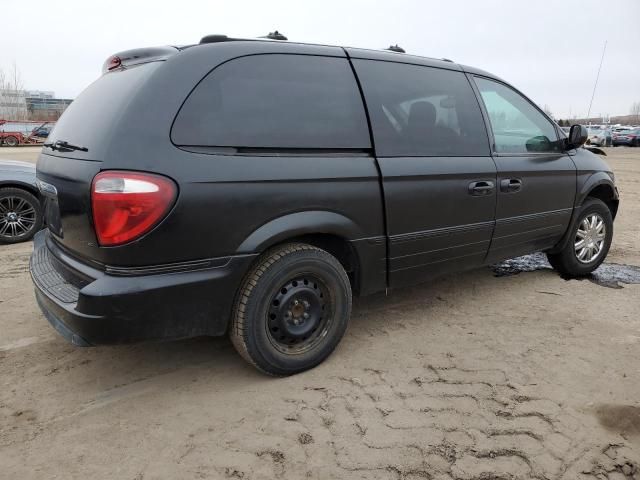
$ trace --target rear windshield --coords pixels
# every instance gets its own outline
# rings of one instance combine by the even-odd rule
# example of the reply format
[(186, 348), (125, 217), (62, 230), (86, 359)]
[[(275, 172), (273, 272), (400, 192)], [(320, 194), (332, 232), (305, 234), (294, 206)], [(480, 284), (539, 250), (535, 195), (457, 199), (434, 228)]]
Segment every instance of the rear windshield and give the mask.
[(91, 155), (91, 148), (106, 136), (138, 89), (162, 62), (153, 62), (120, 71), (105, 74), (95, 81), (80, 94), (66, 110), (57, 123), (50, 136), (48, 141), (64, 140), (70, 143), (87, 147)]

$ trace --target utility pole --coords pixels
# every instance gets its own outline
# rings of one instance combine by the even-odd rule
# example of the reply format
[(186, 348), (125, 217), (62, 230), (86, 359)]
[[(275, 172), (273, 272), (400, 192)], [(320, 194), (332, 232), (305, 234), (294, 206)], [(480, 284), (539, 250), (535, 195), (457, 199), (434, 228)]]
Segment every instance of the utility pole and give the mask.
[(587, 119), (591, 118), (590, 117), (590, 113), (592, 106), (599, 77), (607, 45), (607, 41), (605, 41), (601, 59), (598, 70), (595, 82), (591, 99), (589, 106), (587, 115)]

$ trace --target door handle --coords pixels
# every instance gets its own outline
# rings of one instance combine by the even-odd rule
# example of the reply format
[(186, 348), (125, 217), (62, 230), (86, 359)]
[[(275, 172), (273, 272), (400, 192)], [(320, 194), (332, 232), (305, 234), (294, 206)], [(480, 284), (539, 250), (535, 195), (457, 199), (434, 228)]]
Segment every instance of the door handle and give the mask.
[(519, 179), (502, 179), (500, 182), (500, 191), (508, 193), (512, 193), (520, 191), (523, 182)]
[(468, 190), (470, 195), (477, 196), (481, 196), (490, 195), (494, 190), (494, 182), (490, 181), (477, 181), (469, 184)]

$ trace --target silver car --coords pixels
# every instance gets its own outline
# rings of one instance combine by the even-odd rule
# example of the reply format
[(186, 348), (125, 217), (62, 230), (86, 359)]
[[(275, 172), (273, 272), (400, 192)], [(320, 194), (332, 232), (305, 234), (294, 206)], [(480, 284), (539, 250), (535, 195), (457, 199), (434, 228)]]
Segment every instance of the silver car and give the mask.
[(601, 147), (606, 146), (612, 146), (612, 136), (610, 128), (594, 127), (589, 127), (588, 132), (588, 143), (592, 145)]

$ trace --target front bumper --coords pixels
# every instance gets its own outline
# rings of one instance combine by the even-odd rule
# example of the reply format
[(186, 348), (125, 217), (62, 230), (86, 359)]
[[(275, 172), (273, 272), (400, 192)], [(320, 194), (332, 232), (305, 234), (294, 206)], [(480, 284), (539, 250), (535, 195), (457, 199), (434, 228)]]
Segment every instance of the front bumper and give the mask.
[(34, 252), (31, 258), (30, 269), (35, 288), (37, 301), (46, 318), (57, 331), (74, 345), (83, 346), (125, 343), (152, 340), (183, 338), (204, 335), (223, 335), (226, 331), (237, 287), (255, 256), (251, 255), (236, 256), (215, 260), (210, 267), (154, 274), (123, 274), (124, 269), (118, 269), (119, 275), (108, 274), (99, 266), (82, 262), (60, 249), (45, 230), (34, 237)]

